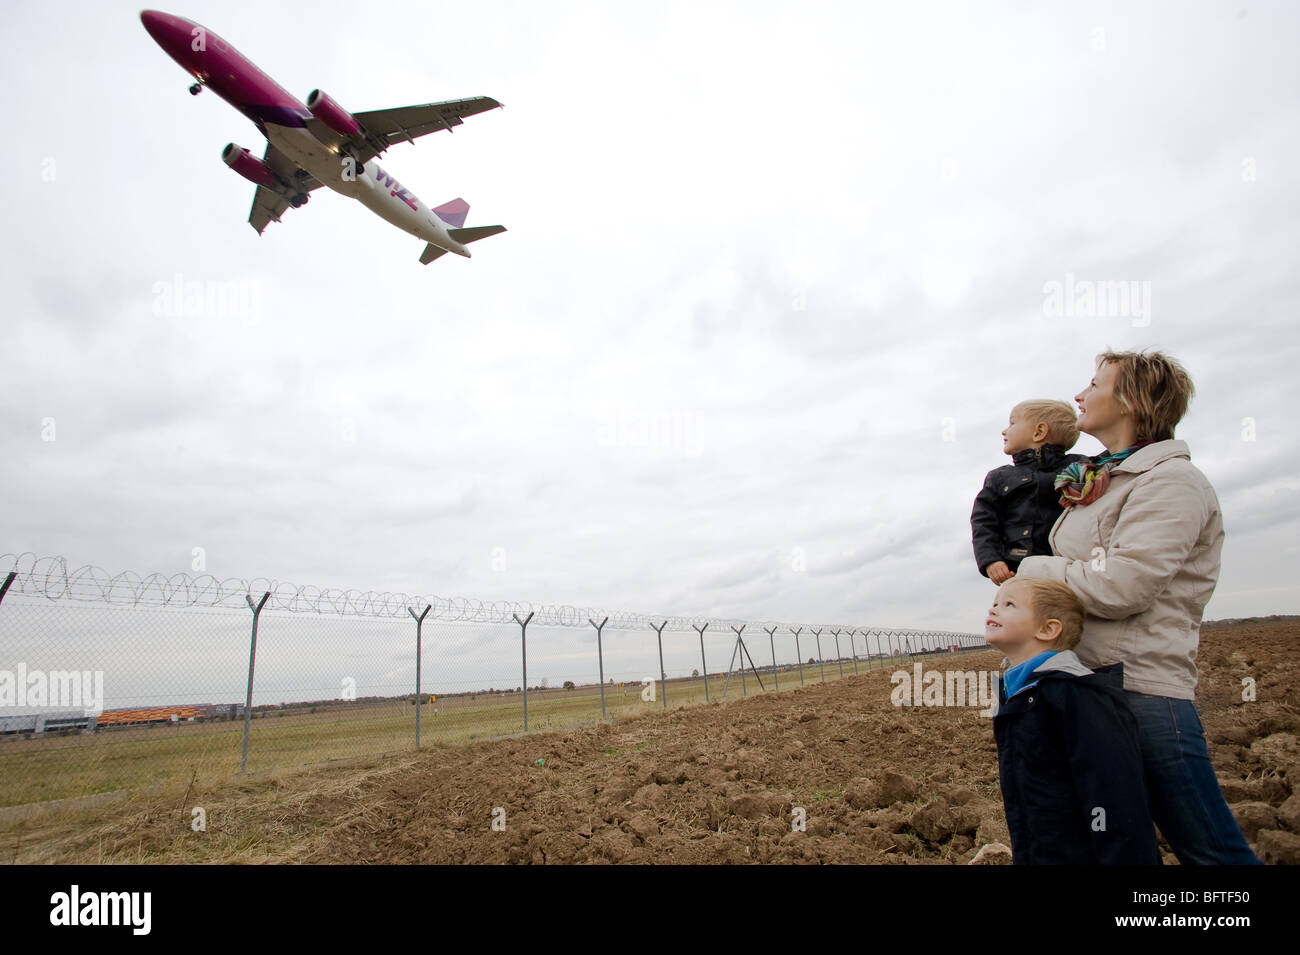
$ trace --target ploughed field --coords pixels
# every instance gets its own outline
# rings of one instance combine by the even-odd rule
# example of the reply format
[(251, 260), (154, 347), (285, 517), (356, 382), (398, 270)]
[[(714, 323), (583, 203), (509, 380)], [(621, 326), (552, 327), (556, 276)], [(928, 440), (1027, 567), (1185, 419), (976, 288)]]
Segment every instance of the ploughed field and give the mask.
[[(186, 788), (141, 791), (125, 799), (88, 808), (34, 814), (0, 823), (0, 857), (6, 862), (582, 863), (832, 862), (965, 864), (989, 844), (1009, 842), (1000, 798), (991, 721), (975, 706), (894, 706), (890, 669), (825, 683), (666, 711), (655, 709), (594, 726), (460, 745), (208, 785), (199, 777)], [(1265, 620), (1209, 629), (1202, 633), (1198, 703), (1221, 785), (1249, 840), (1266, 863), (1300, 862), (1300, 704), (1300, 620)], [(1001, 658), (992, 652), (917, 657), (924, 670), (997, 670)], [(981, 861), (1007, 861), (998, 850), (985, 850)], [(1244, 681), (1253, 681), (1254, 700), (1243, 700)]]

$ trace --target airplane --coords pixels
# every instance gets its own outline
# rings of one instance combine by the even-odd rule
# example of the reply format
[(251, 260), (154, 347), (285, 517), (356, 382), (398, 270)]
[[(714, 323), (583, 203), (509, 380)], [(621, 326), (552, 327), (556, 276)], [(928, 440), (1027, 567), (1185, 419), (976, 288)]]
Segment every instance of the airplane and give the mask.
[(248, 222), (261, 234), (289, 208), (305, 205), (310, 192), (322, 186), (357, 200), (390, 223), (427, 242), (419, 261), (425, 265), (448, 252), (470, 258), (469, 244), (507, 230), (501, 225), (465, 227), (469, 204), (459, 198), (430, 209), (374, 160), (391, 145), (462, 124), (464, 118), (501, 106), (494, 98), (479, 97), (351, 114), (321, 89), (312, 90), (304, 105), (220, 37), (191, 20), (154, 10), (143, 10), (140, 18), (149, 35), (197, 81), (188, 90), (195, 96), (206, 86), (251, 120), (268, 141), (262, 160), (243, 147), (231, 142), (222, 150), (222, 159), (234, 171), (257, 186)]

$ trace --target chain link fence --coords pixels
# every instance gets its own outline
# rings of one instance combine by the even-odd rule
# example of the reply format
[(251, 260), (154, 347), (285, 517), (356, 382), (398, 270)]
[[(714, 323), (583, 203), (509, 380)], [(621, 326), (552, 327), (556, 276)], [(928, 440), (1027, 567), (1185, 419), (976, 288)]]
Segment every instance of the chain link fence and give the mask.
[(71, 571), (64, 560), (27, 554), (0, 556), (0, 807), (246, 772), (260, 772), (586, 724), (628, 712), (746, 696), (903, 665), (912, 655), (985, 649), (983, 636), (950, 632), (673, 617), (659, 618), (585, 608), (320, 589), (273, 581), (108, 573), (90, 566)]

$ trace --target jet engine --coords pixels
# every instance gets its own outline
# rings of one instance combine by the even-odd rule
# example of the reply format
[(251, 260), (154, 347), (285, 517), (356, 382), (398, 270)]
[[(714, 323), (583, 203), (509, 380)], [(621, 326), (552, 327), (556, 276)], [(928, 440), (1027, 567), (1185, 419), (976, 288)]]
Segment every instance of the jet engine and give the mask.
[(351, 139), (361, 134), (361, 127), (354, 117), (327, 94), (316, 88), (308, 96), (306, 104), (313, 115), (333, 131), (346, 138)]
[(222, 151), (222, 160), (242, 177), (258, 185), (278, 191), (284, 189), (275, 173), (266, 163), (252, 155), (247, 149), (232, 142), (227, 144)]

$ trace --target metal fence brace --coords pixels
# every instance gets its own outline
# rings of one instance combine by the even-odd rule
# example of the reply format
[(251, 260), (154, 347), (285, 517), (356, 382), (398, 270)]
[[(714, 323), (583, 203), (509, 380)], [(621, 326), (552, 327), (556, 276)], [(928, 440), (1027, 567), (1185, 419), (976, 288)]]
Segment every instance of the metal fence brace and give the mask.
[(598, 661), (601, 702), (601, 715), (603, 721), (606, 717), (606, 708), (605, 685), (603, 673), (603, 660), (602, 631), (604, 626), (608, 621), (608, 617), (605, 617), (600, 624), (597, 624), (589, 618), (587, 622), (596, 628), (598, 643)]
[(417, 655), (416, 678), (416, 723), (415, 742), (416, 748), (420, 749), (420, 734), (422, 705), (421, 698), (421, 647), (422, 623), (430, 611), (432, 605), (428, 603), (422, 613), (417, 617), (413, 609), (407, 607), (408, 611), (417, 622)]
[(665, 711), (667, 707), (667, 683), (666, 672), (664, 668), (662, 641), (662, 631), (667, 625), (668, 621), (664, 620), (657, 628), (653, 624), (649, 624), (651, 628), (656, 630), (658, 646), (660, 667), (660, 689), (662, 694), (663, 704)]
[(528, 695), (526, 641), (526, 630), (528, 622), (533, 619), (534, 612), (529, 612), (526, 618), (520, 621), (517, 613), (512, 615), (521, 628), (521, 641), (523, 688), (523, 728), (526, 733), (528, 729)]
[(775, 625), (769, 629), (764, 627), (764, 631), (768, 632), (773, 662), (773, 669), (775, 685), (775, 689), (779, 691), (779, 668), (776, 657), (774, 645), (774, 634), (777, 628)]
[(241, 773), (245, 773), (249, 746), (250, 727), (252, 706), (252, 697), (258, 625), (260, 614), (270, 595), (269, 591), (264, 593), (260, 601), (255, 606), (250, 595), (245, 595), (248, 605), (253, 614), (253, 620), (251, 634), (246, 700), (241, 762)]
[(702, 665), (702, 671), (704, 678), (704, 682), (706, 702), (709, 702), (709, 692), (707, 664), (705, 658), (705, 651), (704, 647), (703, 634), (708, 625), (706, 622), (705, 624), (697, 627), (693, 625), (693, 629), (697, 630), (699, 634)]

